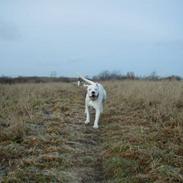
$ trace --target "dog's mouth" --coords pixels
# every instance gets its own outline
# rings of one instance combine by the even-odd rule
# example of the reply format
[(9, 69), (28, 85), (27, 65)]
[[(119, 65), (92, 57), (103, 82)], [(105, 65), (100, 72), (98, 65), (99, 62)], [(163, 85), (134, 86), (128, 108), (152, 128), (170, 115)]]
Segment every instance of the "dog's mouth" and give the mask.
[(98, 95), (91, 95), (90, 98), (92, 100), (96, 100), (98, 97)]

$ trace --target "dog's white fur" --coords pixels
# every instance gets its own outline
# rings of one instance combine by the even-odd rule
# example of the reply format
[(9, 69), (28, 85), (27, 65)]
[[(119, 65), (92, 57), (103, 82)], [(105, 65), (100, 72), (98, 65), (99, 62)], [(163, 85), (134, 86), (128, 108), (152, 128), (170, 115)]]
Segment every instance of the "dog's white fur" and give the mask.
[[(104, 88), (100, 83), (96, 83), (81, 76), (80, 77), (81, 79), (87, 83), (88, 83), (86, 86), (86, 84), (83, 86), (87, 87), (87, 92), (85, 100), (85, 107), (86, 119), (85, 124), (88, 124), (90, 121), (90, 115), (89, 108), (90, 106), (94, 108), (96, 112), (95, 115), (95, 119), (93, 128), (98, 128), (98, 126), (100, 115), (103, 111), (103, 104), (106, 99), (107, 93), (106, 95), (106, 90)], [(78, 87), (80, 84), (81, 83), (78, 83)]]

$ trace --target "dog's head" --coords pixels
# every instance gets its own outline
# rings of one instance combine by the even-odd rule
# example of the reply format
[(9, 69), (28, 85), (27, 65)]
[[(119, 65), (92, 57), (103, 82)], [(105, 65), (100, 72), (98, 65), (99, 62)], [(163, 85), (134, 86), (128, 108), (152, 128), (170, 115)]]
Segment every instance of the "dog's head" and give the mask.
[(90, 85), (87, 86), (87, 92), (91, 100), (96, 100), (98, 98), (99, 94), (99, 87), (97, 83)]

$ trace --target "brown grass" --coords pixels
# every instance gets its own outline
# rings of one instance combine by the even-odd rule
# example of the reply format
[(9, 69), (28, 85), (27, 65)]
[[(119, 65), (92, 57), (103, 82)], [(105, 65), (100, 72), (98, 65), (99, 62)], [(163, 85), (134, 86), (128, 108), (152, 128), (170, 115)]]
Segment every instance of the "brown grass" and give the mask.
[(111, 81), (103, 83), (107, 90), (108, 94), (108, 98), (102, 118), (99, 130), (92, 130), (92, 124), (84, 126), (84, 93), (83, 89), (77, 88), (72, 84), (58, 83), (34, 84), (0, 85), (0, 182), (103, 182), (114, 183), (127, 182), (131, 183), (154, 182), (183, 182), (183, 83), (174, 81), (169, 82), (165, 81), (150, 82), (146, 81)]
[(105, 114), (103, 118), (104, 133), (103, 138), (105, 139), (104, 152), (105, 175), (110, 182), (183, 182), (183, 150), (182, 146), (183, 140), (183, 83), (179, 82), (161, 82), (130, 81), (126, 82), (120, 82), (106, 83), (110, 99), (107, 104)]

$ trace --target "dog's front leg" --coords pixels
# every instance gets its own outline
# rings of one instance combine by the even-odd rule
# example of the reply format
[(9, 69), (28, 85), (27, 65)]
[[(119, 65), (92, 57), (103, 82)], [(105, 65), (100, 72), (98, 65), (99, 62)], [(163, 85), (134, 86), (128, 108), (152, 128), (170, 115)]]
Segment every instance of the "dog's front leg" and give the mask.
[(96, 109), (95, 118), (94, 124), (93, 128), (97, 128), (96, 129), (98, 128), (98, 124), (100, 116), (100, 110), (98, 109)]
[(85, 124), (88, 124), (90, 121), (90, 116), (89, 109), (88, 105), (85, 105), (85, 107), (86, 119)]

